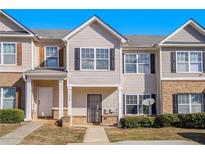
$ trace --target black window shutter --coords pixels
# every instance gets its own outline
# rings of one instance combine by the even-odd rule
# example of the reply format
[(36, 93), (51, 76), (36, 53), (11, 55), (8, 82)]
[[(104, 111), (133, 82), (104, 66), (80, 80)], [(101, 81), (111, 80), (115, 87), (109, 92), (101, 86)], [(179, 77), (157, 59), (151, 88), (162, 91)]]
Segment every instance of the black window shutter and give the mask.
[(123, 93), (123, 113), (125, 116), (125, 95)]
[(124, 53), (122, 53), (122, 73), (124, 74), (125, 63), (124, 62)]
[(176, 52), (171, 52), (171, 73), (176, 73)]
[(80, 70), (80, 48), (75, 48), (74, 52), (75, 50), (75, 70)]
[(151, 54), (150, 57), (151, 71), (152, 74), (156, 73), (155, 72), (155, 54)]
[(110, 70), (115, 70), (115, 50), (116, 49), (112, 48), (110, 50)]
[(155, 100), (154, 105), (153, 103), (151, 108), (152, 110), (152, 114), (156, 114), (156, 103), (157, 105), (156, 100), (156, 94), (151, 94), (151, 98), (152, 98)]
[(178, 113), (178, 101), (177, 94), (173, 94), (172, 98), (173, 96), (173, 113), (176, 114)]
[(203, 52), (203, 72), (205, 72), (205, 52)]

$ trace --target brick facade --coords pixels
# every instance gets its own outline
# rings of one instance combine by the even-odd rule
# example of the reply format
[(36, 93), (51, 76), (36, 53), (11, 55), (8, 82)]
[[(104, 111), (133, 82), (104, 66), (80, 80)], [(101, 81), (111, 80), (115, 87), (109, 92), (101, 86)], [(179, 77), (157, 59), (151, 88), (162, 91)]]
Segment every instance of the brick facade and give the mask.
[(173, 94), (182, 93), (204, 93), (205, 91), (205, 81), (171, 81), (164, 81), (166, 80), (162, 81), (162, 113), (173, 113)]

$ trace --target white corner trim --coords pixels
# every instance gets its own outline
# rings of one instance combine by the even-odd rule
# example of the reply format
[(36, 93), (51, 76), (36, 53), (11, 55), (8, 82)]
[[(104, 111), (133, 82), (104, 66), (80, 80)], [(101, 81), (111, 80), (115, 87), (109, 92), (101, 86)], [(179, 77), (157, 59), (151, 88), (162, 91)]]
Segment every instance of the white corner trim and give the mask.
[(97, 17), (95, 16), (92, 17), (81, 25), (72, 31), (62, 39), (65, 41), (71, 37), (84, 28), (95, 21), (99, 22), (101, 25), (112, 33), (118, 38), (120, 39), (122, 43), (126, 43), (127, 41), (125, 38), (120, 35), (107, 25), (101, 20)]
[[(177, 33), (182, 29), (188, 25), (190, 24), (194, 24), (192, 25), (198, 28), (196, 29), (200, 29), (203, 33), (204, 32), (202, 35), (205, 35), (205, 31), (205, 30), (200, 27), (196, 22), (191, 19), (188, 21), (176, 30), (170, 34), (159, 43), (159, 45), (161, 45), (166, 41)], [(199, 30), (198, 31), (201, 33)]]
[(31, 69), (34, 70), (35, 68), (35, 62), (34, 49), (34, 42), (32, 38), (31, 40)]

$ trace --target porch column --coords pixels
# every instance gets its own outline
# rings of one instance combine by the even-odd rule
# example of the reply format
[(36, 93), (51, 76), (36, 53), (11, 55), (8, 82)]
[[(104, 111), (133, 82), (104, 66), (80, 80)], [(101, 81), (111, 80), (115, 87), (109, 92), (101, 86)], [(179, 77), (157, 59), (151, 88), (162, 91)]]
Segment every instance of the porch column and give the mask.
[(58, 80), (58, 88), (59, 86), (58, 90), (59, 94), (58, 98), (59, 96), (58, 100), (59, 104), (59, 108), (58, 119), (61, 119), (63, 116), (63, 106), (64, 108), (63, 101), (63, 96), (64, 98), (63, 93), (63, 85), (64, 81), (63, 83), (64, 80), (62, 79), (60, 80)]
[(70, 125), (72, 125), (72, 87), (69, 86), (68, 89), (68, 115), (70, 119)]
[(120, 120), (123, 116), (123, 107), (122, 94), (122, 88), (120, 87), (118, 87), (118, 126), (120, 126)]
[(32, 120), (32, 115), (31, 117), (32, 112), (31, 114), (32, 110), (32, 100), (31, 102), (32, 94), (32, 87), (31, 83), (32, 83), (31, 79), (27, 79), (25, 82), (25, 103), (26, 101), (25, 106), (26, 117), (25, 120), (28, 121)]

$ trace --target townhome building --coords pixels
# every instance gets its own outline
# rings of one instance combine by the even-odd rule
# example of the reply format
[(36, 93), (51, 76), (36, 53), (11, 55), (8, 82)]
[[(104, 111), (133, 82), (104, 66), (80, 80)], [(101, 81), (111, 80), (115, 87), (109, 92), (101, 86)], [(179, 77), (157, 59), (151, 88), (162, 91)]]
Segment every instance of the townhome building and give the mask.
[[(25, 120), (29, 121), (41, 118), (50, 118), (58, 120), (63, 119), (70, 125), (83, 125), (95, 123), (108, 125), (117, 124), (120, 118), (127, 115), (136, 116), (152, 114), (152, 115), (168, 113), (185, 113), (204, 112), (205, 62), (205, 31), (203, 27), (195, 21), (191, 19), (168, 36), (152, 35), (122, 35), (97, 16), (92, 17), (73, 30), (32, 30), (26, 27), (2, 10), (0, 10), (0, 109), (9, 108), (19, 108), (25, 110)], [(156, 102), (149, 106), (144, 106), (142, 101), (149, 98), (153, 98)]]

